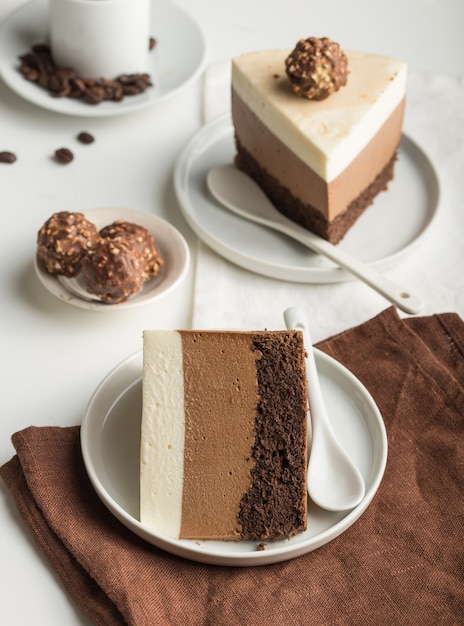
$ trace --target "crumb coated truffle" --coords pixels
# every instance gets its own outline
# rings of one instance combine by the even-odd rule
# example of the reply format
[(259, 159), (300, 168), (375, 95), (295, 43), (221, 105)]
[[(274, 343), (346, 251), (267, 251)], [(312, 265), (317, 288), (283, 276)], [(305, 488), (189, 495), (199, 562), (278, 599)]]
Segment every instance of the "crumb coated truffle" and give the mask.
[(133, 243), (135, 247), (140, 254), (144, 265), (145, 281), (157, 275), (163, 263), (163, 261), (155, 244), (155, 242), (150, 232), (145, 227), (122, 220), (118, 220), (101, 229), (99, 234), (103, 238), (107, 238), (115, 240), (122, 238)]
[(129, 297), (142, 289), (145, 279), (144, 262), (140, 253), (133, 242), (120, 238), (115, 239), (101, 238), (82, 261), (82, 278), (88, 292), (96, 296), (105, 303), (114, 304), (126, 301)]
[(37, 245), (37, 255), (49, 273), (72, 277), (76, 276), (81, 268), (82, 261), (88, 250), (99, 240), (100, 236), (95, 225), (87, 220), (82, 213), (62, 211), (54, 214), (47, 220), (38, 232)]
[(285, 61), (286, 73), (290, 80), (293, 90), (297, 95), (314, 100), (323, 100), (347, 83), (348, 63), (346, 55), (340, 48), (339, 44), (326, 37), (321, 38), (311, 37), (307, 39), (301, 39)]

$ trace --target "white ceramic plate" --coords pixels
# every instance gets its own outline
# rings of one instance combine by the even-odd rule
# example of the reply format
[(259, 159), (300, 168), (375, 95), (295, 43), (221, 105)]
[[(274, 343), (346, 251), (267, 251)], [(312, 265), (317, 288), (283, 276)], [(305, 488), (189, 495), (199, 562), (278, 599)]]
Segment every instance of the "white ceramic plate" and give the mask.
[(32, 103), (46, 109), (65, 114), (90, 117), (113, 116), (132, 112), (146, 107), (175, 94), (180, 89), (197, 77), (203, 68), (206, 56), (206, 47), (205, 38), (199, 26), (193, 18), (178, 6), (165, 0), (159, 2), (152, 0), (152, 35), (157, 41), (155, 48), (150, 53), (150, 72), (154, 86), (143, 93), (135, 96), (127, 97), (122, 102), (103, 102), (97, 105), (91, 105), (68, 98), (54, 98), (49, 92), (26, 80), (19, 72), (19, 56), (28, 52), (33, 44), (48, 42), (48, 15), (47, 0), (34, 0), (15, 11), (3, 24), (0, 30), (0, 75), (8, 86), (20, 96)]
[[(206, 174), (211, 167), (232, 164), (235, 152), (231, 119), (229, 115), (216, 119), (199, 130), (178, 157), (174, 174), (175, 188), (184, 216), (195, 233), (209, 246), (219, 254), (235, 264), (259, 274), (287, 281), (311, 283), (336, 282), (354, 279), (353, 275), (337, 266), (332, 262), (291, 239), (260, 225), (252, 223), (224, 209), (212, 196), (206, 186)], [(338, 245), (349, 254), (379, 270), (384, 270), (402, 260), (422, 239), (429, 230), (438, 209), (439, 187), (437, 176), (428, 158), (412, 140), (403, 135), (395, 170), (395, 176), (387, 191), (380, 194)]]
[(122, 310), (151, 304), (174, 289), (184, 278), (188, 270), (190, 262), (190, 254), (188, 246), (184, 238), (176, 228), (161, 218), (143, 211), (121, 208), (99, 208), (83, 212), (89, 221), (93, 222), (99, 230), (103, 227), (119, 219), (128, 221), (144, 227), (152, 234), (156, 245), (164, 262), (157, 276), (145, 282), (141, 291), (133, 295), (125, 302), (117, 304), (108, 304), (102, 302), (87, 292), (85, 287), (79, 276), (72, 279), (51, 274), (46, 271), (41, 261), (35, 256), (34, 265), (37, 275), (44, 286), (56, 297), (68, 303), (78, 307), (97, 311)]
[(298, 557), (327, 543), (342, 533), (360, 517), (369, 505), (381, 482), (387, 458), (387, 441), (383, 420), (375, 403), (363, 385), (345, 368), (329, 356), (317, 350), (315, 354), (323, 391), (334, 429), (345, 446), (347, 452), (360, 469), (366, 484), (365, 497), (359, 505), (351, 511), (337, 513), (325, 511), (309, 502), (308, 530), (288, 540), (268, 543), (263, 551), (257, 551), (257, 541), (238, 542), (174, 540), (153, 532), (139, 521), (139, 450), (140, 444), (142, 351), (138, 352), (121, 363), (102, 381), (91, 398), (82, 422), (81, 443), (84, 462), (91, 481), (97, 493), (109, 510), (129, 529), (152, 544), (171, 553), (194, 561), (227, 566), (248, 566), (274, 563)]

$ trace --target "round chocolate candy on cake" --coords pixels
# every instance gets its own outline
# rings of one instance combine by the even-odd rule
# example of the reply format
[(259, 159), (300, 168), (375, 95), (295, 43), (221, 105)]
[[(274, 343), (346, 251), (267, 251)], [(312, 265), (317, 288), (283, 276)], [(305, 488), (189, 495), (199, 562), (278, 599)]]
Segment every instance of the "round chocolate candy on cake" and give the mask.
[(145, 279), (145, 262), (140, 252), (133, 241), (120, 238), (113, 239), (109, 238), (100, 238), (84, 259), (82, 263), (82, 278), (88, 292), (96, 296), (102, 301), (109, 304), (114, 304), (126, 301), (129, 297), (142, 289)]
[(348, 66), (347, 57), (340, 48), (339, 44), (326, 37), (321, 38), (311, 37), (300, 40), (285, 61), (286, 73), (290, 80), (294, 92), (298, 95), (311, 100), (323, 100), (347, 83)]
[(62, 211), (54, 214), (47, 220), (38, 232), (37, 245), (37, 255), (49, 273), (72, 277), (76, 276), (81, 268), (82, 261), (87, 252), (100, 238), (98, 231), (95, 225), (86, 219), (83, 213)]
[(126, 240), (132, 242), (141, 256), (144, 264), (145, 281), (157, 275), (163, 263), (151, 233), (145, 228), (136, 224), (122, 220), (118, 220), (100, 230), (101, 238), (107, 238), (115, 240), (121, 238)]

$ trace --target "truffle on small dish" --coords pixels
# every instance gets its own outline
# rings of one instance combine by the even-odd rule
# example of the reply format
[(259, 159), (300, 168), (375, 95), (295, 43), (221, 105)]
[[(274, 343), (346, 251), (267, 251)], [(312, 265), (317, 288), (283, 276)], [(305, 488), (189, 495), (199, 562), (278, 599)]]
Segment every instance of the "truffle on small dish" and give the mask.
[(136, 248), (140, 254), (144, 263), (145, 281), (157, 275), (163, 263), (163, 261), (156, 246), (154, 239), (150, 232), (142, 226), (122, 220), (117, 220), (100, 230), (100, 237), (107, 238), (115, 240), (121, 238), (133, 242)]
[(38, 232), (37, 243), (37, 255), (49, 273), (71, 277), (76, 276), (80, 271), (83, 258), (91, 247), (98, 241), (100, 237), (96, 226), (85, 218), (82, 213), (62, 211), (53, 214), (43, 225)]
[(107, 238), (101, 238), (89, 252), (82, 262), (82, 278), (88, 292), (96, 296), (102, 301), (109, 304), (116, 304), (128, 300), (130, 296), (141, 290), (145, 281), (145, 261), (133, 241), (119, 237), (115, 239)]

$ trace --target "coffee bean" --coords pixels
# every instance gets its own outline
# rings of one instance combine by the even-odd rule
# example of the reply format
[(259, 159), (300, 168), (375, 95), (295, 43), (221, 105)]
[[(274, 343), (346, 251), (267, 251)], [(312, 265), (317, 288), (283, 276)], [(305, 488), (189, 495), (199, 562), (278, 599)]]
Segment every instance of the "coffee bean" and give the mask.
[(3, 151), (1, 152), (0, 153), (0, 163), (4, 163), (11, 164), (15, 162), (17, 157), (14, 153), (7, 151)]
[(74, 156), (72, 152), (69, 149), (65, 148), (60, 148), (55, 151), (55, 157), (57, 161), (63, 164), (67, 164), (71, 162), (73, 160)]
[(84, 101), (90, 104), (96, 105), (100, 103), (105, 100), (105, 95), (106, 97), (105, 91), (103, 87), (97, 84), (91, 84), (84, 90)]
[[(58, 98), (66, 97), (80, 100), (91, 105), (97, 105), (106, 100), (119, 101), (125, 97), (139, 94), (152, 86), (149, 75), (144, 73), (129, 75), (124, 75), (111, 80), (102, 78), (97, 80), (91, 78), (78, 76), (76, 71), (72, 68), (61, 68), (57, 66), (52, 56), (49, 46), (45, 44), (39, 44), (32, 47), (30, 51), (20, 56), (20, 71), (26, 80), (37, 84), (50, 92), (53, 97)], [(156, 45), (156, 40), (152, 37), (149, 42), (150, 50)]]
[(77, 137), (77, 138), (81, 143), (85, 144), (89, 144), (94, 142), (95, 140), (94, 136), (87, 132), (83, 131), (84, 132), (79, 133)]

